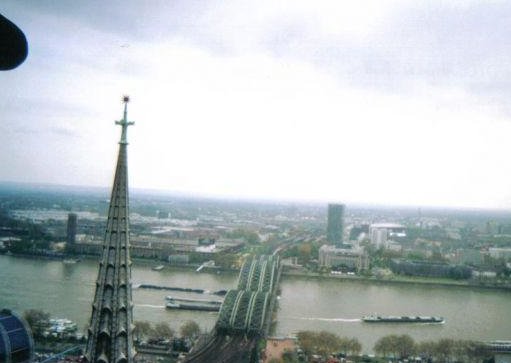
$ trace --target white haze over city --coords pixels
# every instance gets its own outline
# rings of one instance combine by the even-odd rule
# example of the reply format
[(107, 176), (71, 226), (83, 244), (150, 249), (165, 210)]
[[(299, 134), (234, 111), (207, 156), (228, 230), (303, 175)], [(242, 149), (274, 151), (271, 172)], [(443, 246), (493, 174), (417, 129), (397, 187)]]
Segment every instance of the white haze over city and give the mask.
[(78, 1), (70, 2), (6, 0), (0, 4), (0, 12), (24, 30), (29, 43), (29, 57), (18, 69), (0, 74), (0, 180), (9, 181), (109, 187), (112, 181), (120, 130), (112, 123), (122, 117), (122, 94), (130, 94), (129, 119), (137, 123), (128, 130), (130, 188), (158, 189), (207, 196), (422, 206), (443, 206), (511, 209), (511, 107), (511, 22), (511, 5), (503, 1), (280, 1)]

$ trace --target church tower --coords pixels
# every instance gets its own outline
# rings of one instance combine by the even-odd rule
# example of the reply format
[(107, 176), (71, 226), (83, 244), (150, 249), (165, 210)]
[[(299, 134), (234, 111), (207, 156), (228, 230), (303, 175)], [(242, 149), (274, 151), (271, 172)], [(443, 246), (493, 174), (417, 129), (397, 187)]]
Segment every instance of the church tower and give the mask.
[(93, 363), (133, 363), (135, 352), (133, 341), (133, 312), (130, 249), (129, 234), (129, 206), (127, 160), (127, 128), (134, 123), (127, 121), (127, 105), (130, 97), (124, 95), (124, 115), (122, 120), (115, 122), (121, 126), (121, 138), (119, 144), (118, 158), (111, 195), (105, 234), (98, 274), (88, 333), (85, 355), (87, 361)]

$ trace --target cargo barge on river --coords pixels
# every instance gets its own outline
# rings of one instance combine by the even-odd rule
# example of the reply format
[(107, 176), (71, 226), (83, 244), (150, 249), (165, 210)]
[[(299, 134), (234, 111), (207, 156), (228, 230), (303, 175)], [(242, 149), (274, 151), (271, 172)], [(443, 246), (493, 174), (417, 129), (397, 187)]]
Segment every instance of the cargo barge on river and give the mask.
[(440, 324), (445, 322), (444, 317), (424, 316), (388, 316), (372, 315), (364, 316), (362, 319), (363, 322), (372, 323), (435, 323)]
[(177, 298), (170, 296), (165, 297), (166, 303), (166, 308), (171, 309), (196, 310), (201, 311), (219, 311), (222, 303), (221, 301), (211, 300), (203, 300), (191, 299)]

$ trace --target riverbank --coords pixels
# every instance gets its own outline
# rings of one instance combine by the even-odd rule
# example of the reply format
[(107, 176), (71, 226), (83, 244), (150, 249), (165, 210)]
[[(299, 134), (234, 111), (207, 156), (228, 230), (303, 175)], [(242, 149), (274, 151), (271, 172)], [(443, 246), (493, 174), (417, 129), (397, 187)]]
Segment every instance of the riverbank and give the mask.
[[(436, 278), (393, 275), (389, 277), (380, 278), (373, 276), (338, 274), (336, 275), (284, 268), (282, 272), (282, 279), (288, 276), (295, 277), (307, 278), (357, 281), (362, 283), (385, 284), (407, 284), (437, 286), (449, 287), (453, 286), (467, 288), (486, 289), (511, 291), (511, 283), (505, 284), (497, 284), (487, 281), (463, 280), (457, 280), (445, 278)], [(230, 269), (207, 266), (200, 271), (206, 273), (219, 273), (238, 274), (240, 269)], [(201, 265), (198, 264), (176, 265), (164, 264), (165, 269), (180, 271), (195, 270)], [(144, 259), (134, 259), (137, 265), (150, 267), (162, 261), (151, 261)]]
[[(337, 274), (335, 275), (323, 273), (318, 273), (304, 270), (284, 268), (282, 274), (282, 278), (291, 277), (297, 277), (315, 279), (324, 279), (357, 281), (362, 283), (385, 284), (407, 284), (451, 287), (453, 286), (472, 289), (485, 289), (511, 291), (511, 282), (498, 284), (488, 281), (466, 280), (457, 280), (445, 278), (435, 278), (394, 275), (387, 277), (364, 276), (360, 275)], [(196, 270), (201, 264), (172, 265), (166, 262), (141, 258), (132, 258), (134, 265), (145, 268), (152, 268), (155, 266), (163, 264), (164, 270), (185, 271)], [(201, 271), (202, 273), (219, 274), (238, 274), (240, 269), (232, 269), (209, 266), (205, 266)], [(22, 258), (29, 258), (45, 260), (62, 260), (67, 256), (46, 256), (26, 254), (11, 254), (7, 256)], [(99, 261), (99, 256), (85, 255), (80, 257), (81, 260), (95, 261)]]
[[(407, 284), (446, 287), (454, 286), (472, 289), (485, 289), (511, 291), (511, 282), (498, 284), (488, 281), (466, 280), (458, 280), (446, 278), (439, 278), (412, 276), (394, 275), (387, 277), (382, 277), (357, 275), (320, 273), (304, 270), (284, 268), (282, 272), (282, 278), (286, 278), (286, 276), (295, 276), (305, 278), (342, 280), (357, 281), (365, 283), (380, 284)], [(206, 266), (200, 271), (204, 273), (216, 273), (239, 274), (240, 269), (231, 269), (212, 266)], [(179, 271), (183, 271), (196, 270), (201, 264), (171, 265), (163, 261), (164, 269)], [(140, 258), (132, 258), (135, 265), (147, 267), (153, 267), (163, 263), (159, 260), (151, 260)], [(93, 255), (86, 257), (92, 259)]]
[(323, 279), (343, 281), (342, 280), (356, 281), (361, 283), (384, 284), (403, 284), (424, 285), (446, 287), (453, 287), (453, 286), (472, 289), (485, 289), (511, 291), (511, 284), (496, 284), (488, 282), (484, 282), (461, 280), (434, 278), (393, 275), (390, 277), (379, 278), (372, 276), (351, 275), (343, 274), (340, 275), (324, 274), (306, 271), (292, 270), (288, 269), (283, 271), (283, 278), (287, 277), (296, 277), (322, 280)]
[[(339, 281), (346, 280), (374, 284), (403, 284), (424, 285), (444, 287), (451, 287), (453, 286), (472, 289), (485, 289), (511, 291), (511, 283), (505, 284), (497, 284), (487, 281), (461, 280), (457, 280), (445, 278), (435, 278), (394, 275), (387, 277), (380, 278), (373, 276), (352, 275), (344, 274), (336, 274), (336, 275), (284, 268), (282, 272), (282, 279), (289, 277), (293, 277), (308, 278), (320, 280), (324, 279), (339, 280)], [(200, 272), (207, 273), (217, 273), (238, 274), (240, 269), (230, 269), (207, 266)], [(184, 271), (195, 270), (201, 265), (176, 265), (164, 264), (165, 268), (169, 270)], [(155, 265), (159, 261), (150, 261), (143, 259), (135, 259), (137, 265), (150, 267)]]
[[(396, 275), (380, 278), (373, 276), (338, 274), (337, 275), (283, 268), (282, 277), (291, 276), (307, 278), (357, 281), (362, 283), (385, 284), (408, 284), (450, 287), (453, 286), (467, 288), (486, 289), (511, 291), (511, 283), (505, 284), (496, 284), (489, 281), (459, 280), (444, 278), (438, 278), (420, 277)], [(219, 273), (238, 274), (240, 269), (230, 269), (207, 266), (200, 271), (206, 273)], [(195, 270), (201, 265), (197, 264), (177, 265), (172, 265), (165, 263), (165, 269), (180, 271), (187, 270)], [(137, 265), (150, 267), (161, 262), (143, 259), (134, 259)]]

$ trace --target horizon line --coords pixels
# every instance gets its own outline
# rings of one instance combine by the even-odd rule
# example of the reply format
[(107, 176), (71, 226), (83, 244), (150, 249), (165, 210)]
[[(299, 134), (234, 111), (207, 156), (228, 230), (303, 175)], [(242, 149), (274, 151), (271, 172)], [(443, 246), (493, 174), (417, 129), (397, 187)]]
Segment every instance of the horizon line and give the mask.
[[(467, 211), (476, 212), (480, 211), (495, 212), (507, 212), (511, 213), (511, 208), (499, 207), (455, 206), (428, 205), (389, 203), (376, 203), (356, 201), (341, 201), (337, 198), (329, 200), (324, 199), (304, 198), (282, 198), (239, 195), (225, 195), (192, 191), (175, 190), (158, 188), (146, 188), (134, 187), (129, 189), (136, 195), (145, 193), (163, 196), (171, 196), (184, 198), (203, 199), (260, 203), (291, 204), (325, 205), (325, 209), (329, 203), (344, 203), (348, 210), (350, 206), (358, 208), (393, 209), (391, 208), (406, 209), (439, 210), (454, 211)], [(44, 182), (25, 182), (0, 180), (0, 186), (7, 185), (36, 188), (41, 188), (82, 189), (92, 189), (105, 191), (107, 194), (111, 187), (105, 186), (81, 185), (59, 184)]]

